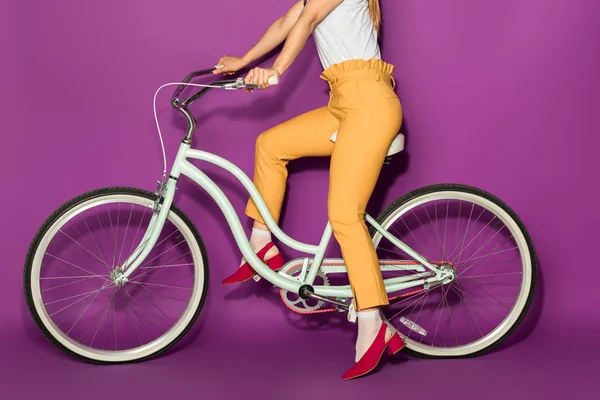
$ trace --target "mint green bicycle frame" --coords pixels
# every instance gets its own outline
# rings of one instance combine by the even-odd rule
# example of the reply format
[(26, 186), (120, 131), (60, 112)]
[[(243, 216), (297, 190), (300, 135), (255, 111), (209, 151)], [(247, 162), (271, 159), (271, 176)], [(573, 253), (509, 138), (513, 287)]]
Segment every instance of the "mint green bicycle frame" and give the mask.
[[(226, 218), (238, 246), (242, 254), (259, 276), (276, 286), (297, 294), (303, 285), (312, 285), (324, 259), (325, 252), (332, 235), (331, 225), (327, 223), (319, 244), (313, 245), (297, 241), (283, 232), (275, 222), (260, 194), (249, 177), (239, 168), (228, 160), (211, 153), (191, 148), (191, 144), (184, 141), (180, 146), (169, 177), (160, 196), (161, 201), (155, 204), (155, 212), (138, 248), (124, 263), (121, 267), (125, 278), (129, 277), (148, 255), (158, 239), (173, 201), (177, 182), (181, 175), (187, 176), (205, 190), (214, 199)], [(225, 169), (238, 179), (250, 194), (269, 229), (282, 243), (301, 252), (313, 255), (311, 266), (305, 261), (304, 266), (309, 271), (301, 275), (305, 278), (300, 281), (281, 272), (274, 272), (259, 259), (253, 251), (237, 214), (227, 197), (217, 185), (203, 172), (188, 161), (190, 159), (205, 161)], [(375, 219), (366, 214), (366, 222), (373, 226), (380, 234), (419, 263), (418, 271), (425, 271), (424, 267), (435, 273), (435, 277), (428, 272), (384, 280), (386, 291), (389, 293), (419, 286), (433, 285), (442, 282), (446, 277), (446, 272), (438, 269), (415, 251), (385, 230)], [(350, 285), (342, 286), (313, 286), (314, 294), (324, 297), (337, 298), (352, 298), (353, 294)], [(299, 260), (298, 259), (287, 262), (286, 266)], [(331, 272), (346, 272), (344, 269)], [(386, 265), (390, 265), (390, 260), (386, 260)], [(398, 262), (398, 268), (402, 268)]]

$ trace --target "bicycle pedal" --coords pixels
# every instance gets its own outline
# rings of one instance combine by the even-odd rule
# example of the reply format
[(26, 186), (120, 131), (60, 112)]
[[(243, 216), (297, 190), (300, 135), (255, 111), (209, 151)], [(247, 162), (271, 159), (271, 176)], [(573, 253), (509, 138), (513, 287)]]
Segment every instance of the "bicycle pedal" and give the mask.
[(258, 275), (254, 275), (252, 279), (256, 282), (259, 282), (261, 279), (262, 278)]

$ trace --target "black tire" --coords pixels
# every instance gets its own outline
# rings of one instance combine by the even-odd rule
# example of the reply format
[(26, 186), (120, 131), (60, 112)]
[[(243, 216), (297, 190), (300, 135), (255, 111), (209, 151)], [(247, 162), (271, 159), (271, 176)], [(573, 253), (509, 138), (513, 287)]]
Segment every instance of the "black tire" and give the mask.
[(60, 349), (66, 353), (88, 363), (95, 364), (122, 364), (143, 362), (155, 357), (167, 351), (180, 340), (187, 333), (194, 323), (203, 307), (206, 297), (209, 279), (209, 273), (207, 252), (203, 240), (191, 220), (176, 206), (172, 204), (171, 209), (188, 227), (193, 233), (198, 246), (202, 252), (205, 278), (201, 298), (198, 306), (189, 322), (177, 338), (161, 349), (142, 358), (130, 361), (114, 362), (101, 361), (83, 356), (74, 352), (67, 348), (58, 341), (54, 337), (43, 324), (37, 312), (33, 301), (30, 283), (34, 255), (42, 239), (50, 227), (62, 216), (70, 210), (83, 202), (110, 194), (129, 194), (143, 197), (155, 201), (156, 195), (146, 190), (129, 187), (108, 187), (87, 192), (76, 197), (62, 205), (48, 217), (36, 234), (29, 248), (25, 262), (24, 277), (24, 292), (29, 311), (32, 317), (45, 336)]
[[(531, 260), (532, 277), (531, 281), (530, 290), (523, 309), (510, 329), (501, 337), (490, 345), (476, 352), (470, 354), (458, 356), (434, 356), (426, 354), (410, 349), (407, 346), (402, 350), (414, 357), (431, 359), (440, 358), (469, 358), (479, 356), (487, 353), (502, 343), (518, 328), (530, 307), (534, 296), (537, 277), (537, 260), (535, 250), (530, 235), (522, 221), (514, 211), (505, 203), (495, 196), (485, 191), (478, 188), (460, 184), (436, 184), (417, 189), (399, 198), (391, 204), (378, 216), (377, 221), (380, 224), (400, 207), (417, 197), (424, 195), (442, 191), (455, 191), (473, 194), (486, 199), (494, 203), (505, 211), (515, 222), (521, 231), (524, 237), (529, 249)], [(369, 228), (372, 238), (377, 232), (373, 227)]]

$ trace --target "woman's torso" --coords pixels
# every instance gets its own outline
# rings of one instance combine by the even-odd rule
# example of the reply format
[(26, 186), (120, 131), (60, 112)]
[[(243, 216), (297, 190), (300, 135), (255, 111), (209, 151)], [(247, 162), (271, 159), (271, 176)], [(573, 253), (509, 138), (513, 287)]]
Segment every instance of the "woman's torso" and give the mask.
[[(381, 59), (380, 49), (378, 43), (377, 34), (368, 9), (368, 0), (342, 0), (344, 1), (316, 26), (313, 35), (320, 60), (324, 69), (344, 61), (359, 59), (368, 60), (373, 58)], [(306, 4), (310, 0), (304, 0)]]

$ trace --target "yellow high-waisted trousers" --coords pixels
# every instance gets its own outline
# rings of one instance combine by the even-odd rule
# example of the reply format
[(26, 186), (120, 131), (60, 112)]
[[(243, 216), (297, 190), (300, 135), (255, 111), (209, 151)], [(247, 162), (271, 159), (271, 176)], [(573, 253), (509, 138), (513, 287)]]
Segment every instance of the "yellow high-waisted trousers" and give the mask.
[[(354, 295), (355, 309), (360, 310), (389, 304), (382, 277), (377, 256), (364, 221), (365, 208), (374, 188), (391, 142), (398, 133), (402, 120), (402, 112), (400, 102), (394, 91), (392, 74), (394, 66), (377, 59), (365, 60), (351, 60), (333, 65), (324, 71), (321, 77), (329, 83), (331, 89), (329, 106), (308, 112), (276, 126), (262, 133), (256, 140), (254, 182), (273, 217), (278, 221), (285, 190), (287, 175), (286, 165), (291, 160), (306, 156), (331, 156), (328, 207), (328, 218), (341, 249)], [(246, 209), (246, 214), (255, 220), (265, 223), (251, 198)], [(335, 143), (330, 141), (330, 136), (338, 130)]]

